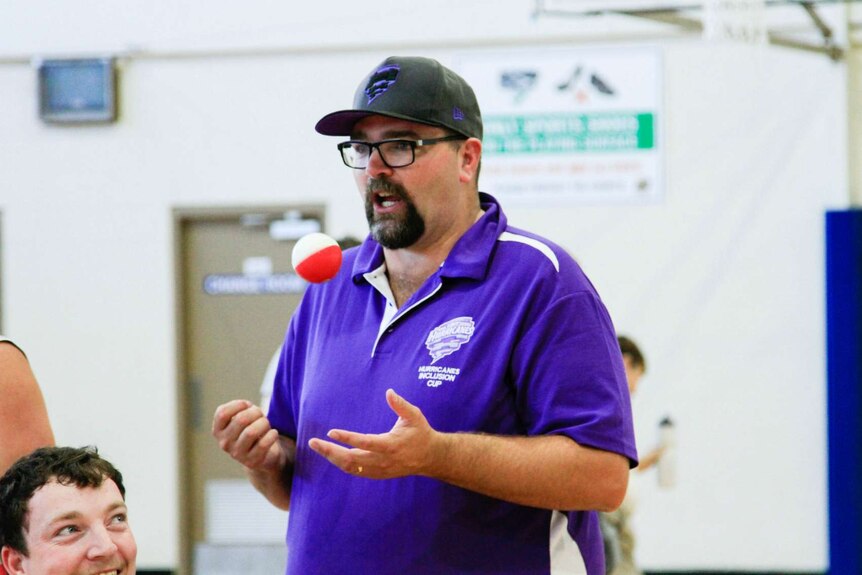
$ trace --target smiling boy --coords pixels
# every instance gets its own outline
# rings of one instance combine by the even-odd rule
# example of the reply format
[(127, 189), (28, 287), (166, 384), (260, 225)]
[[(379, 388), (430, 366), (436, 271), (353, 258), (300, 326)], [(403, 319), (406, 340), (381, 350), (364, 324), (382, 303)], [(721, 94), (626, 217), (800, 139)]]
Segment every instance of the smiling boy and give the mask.
[(0, 554), (4, 567), (10, 575), (134, 575), (136, 571), (136, 543), (128, 523), (122, 476), (113, 465), (99, 456), (95, 448), (48, 447), (39, 449), (17, 461), (0, 480)]

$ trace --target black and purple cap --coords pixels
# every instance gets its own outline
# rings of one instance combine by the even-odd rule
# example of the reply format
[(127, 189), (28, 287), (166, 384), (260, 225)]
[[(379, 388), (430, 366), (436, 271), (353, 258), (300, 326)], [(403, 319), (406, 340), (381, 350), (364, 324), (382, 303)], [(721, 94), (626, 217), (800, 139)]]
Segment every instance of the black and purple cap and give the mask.
[(314, 129), (323, 135), (350, 136), (356, 123), (366, 117), (373, 115), (380, 115), (448, 128), (464, 136), (482, 139), (483, 127), (480, 110), (474, 92), (464, 79), (435, 60), (421, 57), (389, 57), (374, 69), (359, 86), (354, 97), (354, 108), (330, 113), (319, 120)]

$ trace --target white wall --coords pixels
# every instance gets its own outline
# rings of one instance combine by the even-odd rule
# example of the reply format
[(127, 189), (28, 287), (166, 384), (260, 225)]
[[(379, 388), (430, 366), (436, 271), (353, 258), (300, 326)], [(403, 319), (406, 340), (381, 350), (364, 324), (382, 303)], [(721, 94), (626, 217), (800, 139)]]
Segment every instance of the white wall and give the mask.
[[(349, 105), (356, 83), (389, 52), (425, 54), (449, 62), (463, 50), (521, 45), (571, 45), (606, 38), (641, 37), (641, 23), (531, 19), (529, 2), (444, 2), (410, 5), (388, 1), (376, 7), (340, 1), (299, 8), (271, 2), (71, 2), (8, 0), (0, 6), (0, 180), (4, 330), (24, 343), (43, 387), (58, 440), (68, 445), (95, 444), (126, 474), (142, 568), (174, 567), (178, 561), (178, 512), (174, 271), (171, 210), (176, 207), (324, 202), (332, 234), (364, 234), (365, 224), (350, 175), (337, 158), (333, 139), (317, 136), (312, 127), (321, 115)], [(661, 40), (665, 69), (666, 193), (662, 204), (646, 206), (542, 206), (508, 209), (511, 223), (548, 235), (575, 253), (605, 298), (619, 331), (635, 336), (648, 355), (649, 371), (636, 402), (642, 446), (649, 446), (659, 416), (669, 412), (679, 422), (679, 483), (673, 491), (657, 491), (652, 475), (640, 483), (639, 558), (649, 568), (824, 570), (827, 562), (826, 506), (823, 245), (823, 209), (847, 205), (845, 67), (819, 55), (768, 48), (761, 51), (695, 41)], [(122, 116), (118, 125), (59, 129), (36, 119), (34, 71), (26, 62), (31, 56), (122, 51)]]
[[(850, 36), (852, 44), (847, 54), (847, 78), (848, 88), (847, 92), (848, 114), (848, 158), (858, 159), (849, 163), (849, 185), (851, 200), (855, 205), (862, 205), (862, 162), (858, 161), (862, 153), (862, 107), (860, 103), (862, 99), (862, 29), (856, 28)], [(850, 4), (847, 12), (854, 22), (862, 18), (862, 7), (858, 4)]]

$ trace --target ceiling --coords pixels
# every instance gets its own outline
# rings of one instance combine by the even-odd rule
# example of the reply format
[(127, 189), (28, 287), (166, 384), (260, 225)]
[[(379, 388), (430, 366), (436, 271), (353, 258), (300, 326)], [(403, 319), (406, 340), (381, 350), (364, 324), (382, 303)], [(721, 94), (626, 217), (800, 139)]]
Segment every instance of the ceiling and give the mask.
[[(560, 19), (564, 18), (609, 20), (626, 19), (647, 22), (654, 26), (654, 33), (662, 36), (697, 35), (718, 35), (744, 41), (760, 41), (775, 45), (821, 53), (836, 61), (844, 58), (848, 48), (862, 46), (862, 0), (762, 0), (761, 8), (748, 8), (748, 17), (745, 10), (750, 0), (534, 0), (534, 17), (541, 19)], [(721, 13), (726, 15), (722, 21)]]

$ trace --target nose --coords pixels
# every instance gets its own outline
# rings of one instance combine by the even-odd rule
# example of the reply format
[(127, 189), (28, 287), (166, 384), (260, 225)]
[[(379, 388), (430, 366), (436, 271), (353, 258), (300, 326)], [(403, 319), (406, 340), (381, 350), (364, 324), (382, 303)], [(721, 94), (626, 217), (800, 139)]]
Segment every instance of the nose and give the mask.
[(87, 553), (88, 559), (97, 559), (112, 555), (118, 551), (118, 547), (111, 533), (103, 526), (93, 528), (90, 532), (90, 538)]
[(370, 178), (375, 178), (382, 174), (392, 174), (393, 169), (386, 165), (382, 158), (379, 148), (373, 148), (369, 157), (365, 172)]

